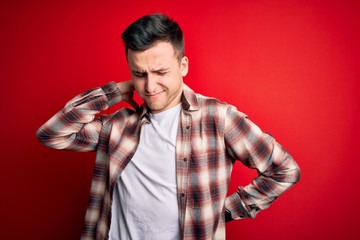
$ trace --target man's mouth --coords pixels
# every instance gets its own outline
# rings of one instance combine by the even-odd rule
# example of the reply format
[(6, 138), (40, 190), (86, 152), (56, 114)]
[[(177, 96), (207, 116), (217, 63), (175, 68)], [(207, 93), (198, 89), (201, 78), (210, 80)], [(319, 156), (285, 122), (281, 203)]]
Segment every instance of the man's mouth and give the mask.
[(164, 91), (160, 91), (155, 93), (147, 94), (144, 95), (148, 97), (153, 97), (158, 95), (164, 92), (166, 90), (162, 90)]

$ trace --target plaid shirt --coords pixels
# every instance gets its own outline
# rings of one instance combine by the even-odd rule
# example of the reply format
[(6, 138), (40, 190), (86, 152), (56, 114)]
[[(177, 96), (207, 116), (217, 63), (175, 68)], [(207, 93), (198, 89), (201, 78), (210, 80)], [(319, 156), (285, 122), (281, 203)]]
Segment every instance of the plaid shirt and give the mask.
[[(230, 211), (233, 219), (252, 218), (260, 211), (266, 208), (285, 191), (300, 179), (300, 170), (291, 156), (269, 135), (263, 132), (242, 113), (232, 106), (195, 93), (185, 85), (182, 97), (182, 109), (177, 133), (176, 164), (177, 188), (181, 239), (225, 239), (225, 208)], [(100, 88), (96, 88), (79, 95), (67, 103), (65, 107), (41, 127), (37, 133), (38, 139), (46, 146), (58, 149), (66, 149), (78, 151), (96, 151), (97, 155), (83, 231), (82, 239), (107, 239), (110, 225), (112, 194), (114, 186), (127, 164), (133, 157), (139, 142), (140, 131), (143, 123), (149, 121), (146, 106), (143, 106), (136, 111), (128, 108), (122, 108), (111, 115), (99, 115), (97, 113), (122, 100), (116, 84), (112, 82)], [(257, 170), (259, 174), (250, 184), (244, 187), (239, 187), (237, 192), (227, 196), (231, 173), (235, 160), (239, 160), (246, 166)]]

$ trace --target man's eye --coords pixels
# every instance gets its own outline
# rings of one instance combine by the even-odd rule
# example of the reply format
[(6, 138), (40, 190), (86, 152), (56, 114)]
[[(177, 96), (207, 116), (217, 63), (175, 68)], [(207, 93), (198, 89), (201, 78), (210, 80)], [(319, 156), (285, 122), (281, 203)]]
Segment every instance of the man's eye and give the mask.
[(135, 73), (134, 75), (139, 78), (143, 77), (146, 75), (143, 73)]

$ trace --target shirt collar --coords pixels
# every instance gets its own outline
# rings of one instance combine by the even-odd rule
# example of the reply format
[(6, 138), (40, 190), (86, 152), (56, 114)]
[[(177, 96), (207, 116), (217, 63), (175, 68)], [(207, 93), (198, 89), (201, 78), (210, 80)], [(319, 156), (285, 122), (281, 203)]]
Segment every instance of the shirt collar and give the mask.
[(199, 108), (197, 95), (195, 93), (191, 88), (184, 84), (184, 86), (181, 100), (183, 109), (190, 112), (191, 111), (197, 111)]

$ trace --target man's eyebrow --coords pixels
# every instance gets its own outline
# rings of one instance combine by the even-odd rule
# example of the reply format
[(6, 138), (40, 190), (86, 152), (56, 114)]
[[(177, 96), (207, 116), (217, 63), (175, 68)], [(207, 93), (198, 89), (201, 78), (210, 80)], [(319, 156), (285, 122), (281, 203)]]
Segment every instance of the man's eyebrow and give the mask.
[[(145, 70), (135, 68), (130, 71), (134, 74), (145, 74), (148, 72)], [(170, 70), (170, 68), (168, 68), (164, 67), (164, 68), (153, 69), (149, 71), (152, 72), (157, 73), (160, 72), (166, 72)]]
[(169, 68), (158, 68), (160, 69), (154, 69), (150, 71), (152, 72), (164, 72), (169, 71)]
[(132, 69), (131, 72), (134, 73), (146, 73), (146, 71), (145, 70), (137, 69)]

